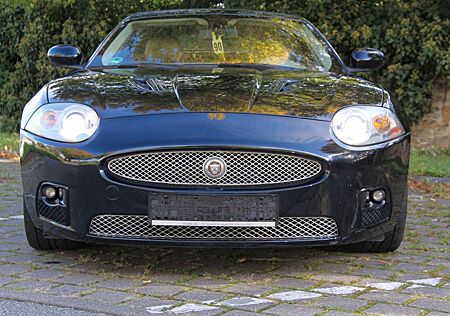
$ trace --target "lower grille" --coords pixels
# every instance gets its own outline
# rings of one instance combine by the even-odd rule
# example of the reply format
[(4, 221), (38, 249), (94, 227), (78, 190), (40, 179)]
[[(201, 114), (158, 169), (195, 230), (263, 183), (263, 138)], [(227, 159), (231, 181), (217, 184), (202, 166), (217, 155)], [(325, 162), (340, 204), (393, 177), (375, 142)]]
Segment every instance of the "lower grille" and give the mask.
[(43, 200), (38, 200), (37, 205), (39, 216), (46, 218), (52, 221), (63, 225), (68, 226), (70, 225), (70, 217), (69, 208), (58, 205), (53, 206), (49, 206), (42, 201)]
[(98, 215), (92, 219), (89, 232), (92, 235), (103, 237), (115, 237), (153, 239), (185, 239), (208, 240), (263, 240), (286, 239), (328, 239), (338, 237), (338, 230), (336, 222), (332, 219), (327, 217), (281, 217), (276, 227), (235, 227), (213, 226), (165, 226), (149, 225), (149, 216), (131, 215)]

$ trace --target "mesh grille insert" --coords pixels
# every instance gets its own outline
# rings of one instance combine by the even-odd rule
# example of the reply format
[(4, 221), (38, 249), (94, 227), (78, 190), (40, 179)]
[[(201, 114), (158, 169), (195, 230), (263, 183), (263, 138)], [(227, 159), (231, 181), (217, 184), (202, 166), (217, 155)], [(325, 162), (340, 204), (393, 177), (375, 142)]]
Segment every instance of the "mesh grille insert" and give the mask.
[(381, 223), (386, 221), (390, 218), (391, 212), (391, 208), (389, 203), (386, 203), (386, 204), (380, 207), (370, 208), (365, 209), (361, 211), (361, 226), (364, 227), (370, 227)]
[[(320, 174), (322, 168), (320, 163), (314, 160), (292, 155), (262, 152), (228, 151), (211, 151), (176, 151), (150, 152), (117, 157), (108, 161), (107, 168), (112, 174), (128, 180), (147, 183), (171, 185), (206, 185), (239, 186), (272, 185), (300, 182), (308, 180)], [(222, 158), (226, 165), (226, 172), (221, 178), (213, 179), (206, 176), (203, 169), (205, 161), (213, 157)]]
[(41, 217), (44, 217), (52, 221), (63, 225), (68, 226), (70, 225), (70, 215), (69, 211), (67, 207), (59, 206), (60, 205), (50, 206), (46, 205), (42, 200), (38, 200), (37, 204), (38, 212)]
[(150, 225), (148, 216), (134, 215), (98, 215), (92, 219), (89, 232), (92, 235), (103, 237), (114, 237), (152, 239), (181, 239), (214, 240), (262, 240), (285, 239), (326, 239), (338, 237), (338, 229), (336, 223), (333, 219), (326, 217), (281, 217), (276, 227), (241, 227), (207, 226), (164, 226)]

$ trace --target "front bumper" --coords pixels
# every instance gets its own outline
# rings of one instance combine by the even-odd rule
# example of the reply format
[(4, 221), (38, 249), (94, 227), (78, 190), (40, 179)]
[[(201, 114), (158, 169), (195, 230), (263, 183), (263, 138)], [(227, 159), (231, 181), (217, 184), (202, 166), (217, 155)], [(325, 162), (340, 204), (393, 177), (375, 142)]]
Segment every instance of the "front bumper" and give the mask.
[[(211, 121), (205, 113), (184, 114), (164, 114), (103, 120), (97, 133), (88, 141), (77, 144), (63, 144), (38, 137), (25, 131), (21, 131), (21, 161), (25, 203), (34, 224), (42, 229), (48, 237), (63, 237), (69, 239), (91, 242), (122, 243), (148, 243), (164, 245), (219, 246), (241, 247), (295, 245), (303, 246), (344, 244), (366, 240), (379, 240), (387, 232), (392, 230), (400, 214), (406, 211), (405, 196), (407, 192), (407, 181), (410, 138), (408, 134), (390, 144), (383, 144), (374, 149), (357, 151), (341, 148), (329, 137), (329, 122), (313, 120), (263, 115), (227, 114), (224, 121)], [(97, 236), (89, 229), (95, 216), (109, 215), (148, 216), (149, 194), (153, 192), (165, 193), (210, 194), (274, 194), (280, 198), (280, 217), (311, 218), (320, 217), (333, 219), (338, 226), (338, 235), (327, 238), (228, 239), (144, 238), (137, 236)], [(199, 188), (158, 188), (120, 182), (107, 176), (101, 167), (104, 159), (118, 154), (175, 148), (180, 149), (249, 149), (293, 153), (320, 160), (324, 165), (326, 170), (321, 177), (309, 183), (287, 187), (229, 189), (217, 187), (205, 189)], [(70, 214), (70, 225), (62, 225), (37, 215), (38, 187), (45, 182), (58, 184), (67, 188)], [(361, 210), (360, 200), (361, 190), (384, 187), (389, 192), (390, 214), (389, 219), (370, 228), (362, 227), (360, 222)]]

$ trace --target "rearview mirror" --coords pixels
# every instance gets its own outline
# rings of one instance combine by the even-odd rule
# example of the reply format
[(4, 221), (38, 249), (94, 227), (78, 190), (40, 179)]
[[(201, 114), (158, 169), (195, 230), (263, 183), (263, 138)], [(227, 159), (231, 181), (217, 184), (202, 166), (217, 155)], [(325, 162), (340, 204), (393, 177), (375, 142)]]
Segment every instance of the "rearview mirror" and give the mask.
[(58, 45), (51, 47), (48, 51), (47, 55), (49, 60), (51, 64), (58, 66), (78, 69), (81, 68), (81, 64), (83, 56), (81, 51), (78, 47), (69, 45)]
[(383, 65), (384, 53), (379, 50), (371, 48), (365, 48), (361, 49), (356, 49), (352, 52), (350, 61), (350, 65), (353, 69), (353, 71), (366, 71), (375, 70), (379, 68)]

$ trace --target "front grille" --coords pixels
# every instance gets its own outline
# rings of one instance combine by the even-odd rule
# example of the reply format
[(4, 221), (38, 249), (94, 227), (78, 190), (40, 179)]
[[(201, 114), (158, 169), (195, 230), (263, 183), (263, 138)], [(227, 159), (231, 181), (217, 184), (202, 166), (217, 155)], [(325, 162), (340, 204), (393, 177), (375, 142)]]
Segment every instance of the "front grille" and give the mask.
[(52, 221), (63, 225), (68, 226), (70, 225), (70, 213), (68, 208), (60, 205), (49, 206), (41, 200), (38, 200), (37, 205), (39, 215)]
[(89, 232), (92, 235), (103, 237), (139, 238), (144, 239), (184, 239), (207, 240), (265, 240), (288, 239), (330, 239), (338, 236), (338, 229), (336, 223), (333, 219), (326, 217), (281, 217), (278, 222), (276, 227), (246, 227), (212, 226), (164, 226), (150, 225), (148, 216), (134, 215), (98, 215), (92, 219)]
[[(321, 164), (314, 160), (293, 155), (275, 153), (236, 151), (172, 151), (140, 153), (113, 158), (107, 162), (107, 168), (111, 174), (119, 177), (123, 180), (147, 184), (196, 186), (207, 185), (232, 186), (248, 186), (290, 184), (308, 181), (320, 174), (322, 170)], [(226, 165), (226, 172), (222, 177), (213, 179), (207, 176), (204, 171), (204, 165), (207, 160), (214, 157), (222, 159)]]

